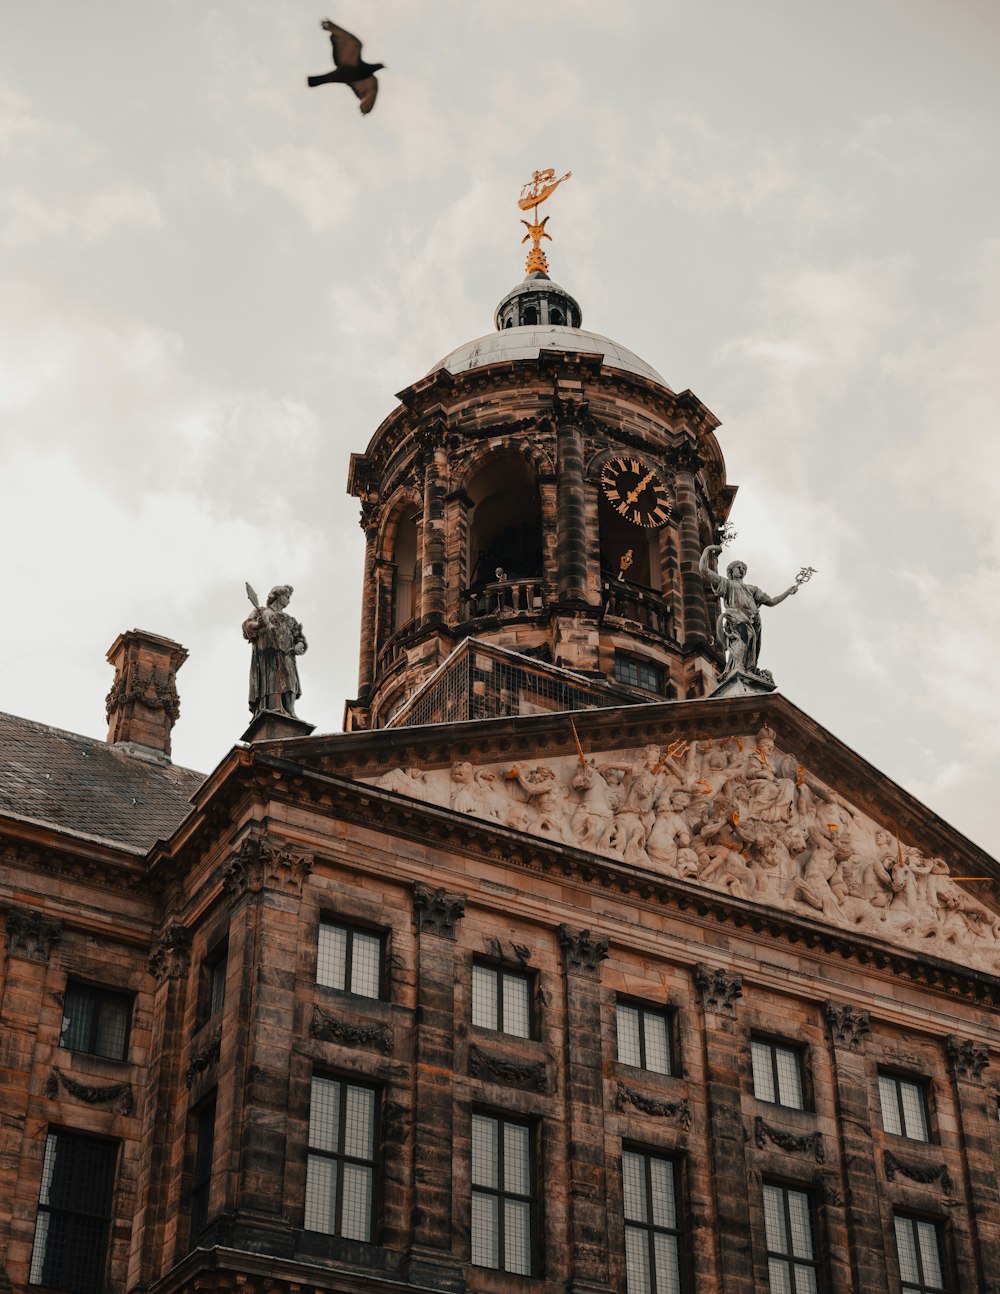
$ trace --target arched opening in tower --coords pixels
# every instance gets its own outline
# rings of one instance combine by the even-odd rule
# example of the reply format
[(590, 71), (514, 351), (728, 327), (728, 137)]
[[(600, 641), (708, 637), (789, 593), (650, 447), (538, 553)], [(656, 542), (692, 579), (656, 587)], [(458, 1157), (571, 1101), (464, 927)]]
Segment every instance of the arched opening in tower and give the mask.
[(530, 464), (518, 454), (500, 454), (488, 461), (470, 482), (467, 491), (471, 504), (469, 515), (468, 586), (473, 593), (503, 577), (509, 581), (536, 579), (542, 576), (542, 530), (541, 503), (536, 476)]
[(397, 631), (419, 614), (418, 509), (410, 505), (398, 517), (392, 550), (393, 572), (392, 632)]
[(599, 499), (599, 514), (602, 575), (606, 578), (617, 578), (620, 572), (625, 581), (657, 592), (661, 591), (661, 573), (659, 531), (640, 528), (621, 517), (602, 494)]

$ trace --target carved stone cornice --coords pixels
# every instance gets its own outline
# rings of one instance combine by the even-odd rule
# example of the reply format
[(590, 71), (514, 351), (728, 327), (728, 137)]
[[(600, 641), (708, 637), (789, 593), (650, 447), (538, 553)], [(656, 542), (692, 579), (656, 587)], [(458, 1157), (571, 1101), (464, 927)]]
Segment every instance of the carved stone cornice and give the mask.
[(460, 894), (447, 892), (443, 887), (433, 891), (421, 883), (414, 885), (413, 901), (415, 914), (419, 930), (454, 940), (456, 936), (456, 923), (464, 916), (466, 896)]
[(952, 1189), (952, 1182), (946, 1164), (927, 1165), (915, 1161), (903, 1159), (888, 1149), (883, 1151), (883, 1159), (886, 1178), (891, 1182), (898, 1176), (923, 1184), (929, 1184), (939, 1181), (944, 1192), (950, 1196)]
[(693, 977), (704, 1009), (735, 1015), (735, 1003), (742, 995), (742, 976), (699, 962), (694, 966)]
[(578, 931), (565, 924), (558, 926), (558, 935), (567, 973), (575, 973), (598, 978), (600, 963), (608, 957), (609, 937), (596, 937), (588, 928)]
[(356, 1045), (377, 1046), (386, 1054), (391, 1053), (393, 1046), (393, 1031), (387, 1024), (360, 1024), (335, 1017), (314, 1005), (310, 1029), (311, 1036), (321, 1040), (332, 1041), (346, 1045)]
[(219, 1061), (221, 1054), (221, 1035), (216, 1035), (192, 1057), (185, 1071), (185, 1084), (190, 1090), (196, 1077), (207, 1070), (210, 1066)]
[(865, 1036), (870, 1032), (869, 1014), (867, 1010), (833, 1002), (828, 1000), (824, 1005), (824, 1012), (832, 1040), (835, 1045), (859, 1053), (863, 1048)]
[(774, 1127), (765, 1122), (760, 1115), (754, 1117), (754, 1137), (757, 1147), (764, 1149), (769, 1142), (790, 1153), (811, 1153), (817, 1163), (825, 1163), (825, 1151), (821, 1133), (817, 1131), (806, 1134), (795, 1134)]
[(45, 1096), (51, 1099), (57, 1099), (60, 1085), (70, 1095), (89, 1104), (105, 1104), (114, 1103), (115, 1110), (125, 1115), (131, 1115), (134, 1110), (134, 1101), (131, 1084), (126, 1082), (102, 1086), (87, 1085), (76, 1081), (57, 1067), (53, 1067), (44, 1087)]
[(684, 1128), (689, 1127), (692, 1118), (688, 1099), (681, 1099), (674, 1101), (664, 1101), (649, 1097), (623, 1082), (618, 1081), (615, 1102), (617, 1110), (623, 1111), (628, 1104), (641, 1112), (652, 1116), (676, 1120)]
[(149, 970), (157, 980), (161, 982), (186, 975), (190, 965), (190, 949), (191, 937), (189, 931), (181, 924), (172, 922), (162, 930), (154, 943), (148, 959)]
[(948, 1035), (945, 1039), (946, 1052), (950, 1069), (955, 1078), (979, 1081), (984, 1069), (989, 1065), (989, 1053), (987, 1048), (969, 1039), (961, 1039), (955, 1035)]
[(470, 1044), (468, 1058), (468, 1073), (474, 1077), (489, 1079), (520, 1087), (530, 1088), (542, 1093), (549, 1092), (549, 1069), (544, 1061), (523, 1063), (489, 1053), (475, 1044)]
[(61, 938), (62, 924), (59, 920), (46, 920), (39, 911), (8, 906), (6, 914), (7, 951), (9, 956), (15, 956), (38, 962), (48, 962), (53, 945)]
[(222, 872), (223, 888), (237, 899), (249, 893), (257, 894), (266, 889), (300, 895), (304, 881), (312, 872), (314, 863), (312, 855), (273, 841), (264, 835), (253, 833), (242, 841)]

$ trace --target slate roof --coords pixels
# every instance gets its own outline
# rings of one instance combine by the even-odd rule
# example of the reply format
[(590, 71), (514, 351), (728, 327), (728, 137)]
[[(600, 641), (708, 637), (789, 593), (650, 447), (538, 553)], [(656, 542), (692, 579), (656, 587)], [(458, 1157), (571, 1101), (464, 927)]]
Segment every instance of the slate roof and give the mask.
[(142, 758), (102, 741), (15, 716), (0, 713), (0, 813), (132, 852), (145, 853), (157, 839), (170, 835), (190, 810), (190, 798), (205, 778), (203, 774), (167, 763)]

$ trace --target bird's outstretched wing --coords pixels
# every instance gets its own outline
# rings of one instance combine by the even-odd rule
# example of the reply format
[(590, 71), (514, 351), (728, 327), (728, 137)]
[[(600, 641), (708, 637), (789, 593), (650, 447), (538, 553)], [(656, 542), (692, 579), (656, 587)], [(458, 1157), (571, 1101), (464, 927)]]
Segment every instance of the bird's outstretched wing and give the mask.
[(357, 66), (361, 60), (362, 42), (351, 33), (329, 20), (324, 20), (322, 24), (323, 29), (329, 33), (333, 52), (334, 63), (338, 67), (349, 66)]
[(372, 110), (377, 96), (378, 86), (375, 76), (370, 76), (361, 80), (349, 84), (351, 88), (360, 101), (360, 110), (362, 114), (367, 114)]

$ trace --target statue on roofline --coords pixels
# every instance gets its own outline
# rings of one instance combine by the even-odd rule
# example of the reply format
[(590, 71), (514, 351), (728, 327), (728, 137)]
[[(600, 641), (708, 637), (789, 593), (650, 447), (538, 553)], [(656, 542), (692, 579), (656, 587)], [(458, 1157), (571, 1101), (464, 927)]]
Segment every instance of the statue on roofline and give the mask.
[(242, 624), (243, 635), (252, 645), (249, 694), (249, 708), (255, 717), (264, 712), (281, 713), (296, 719), (294, 703), (301, 695), (296, 659), (308, 649), (300, 623), (285, 611), (294, 589), (288, 585), (275, 586), (268, 595), (265, 607), (260, 606), (253, 588), (247, 583), (247, 594), (254, 606), (254, 611)]

